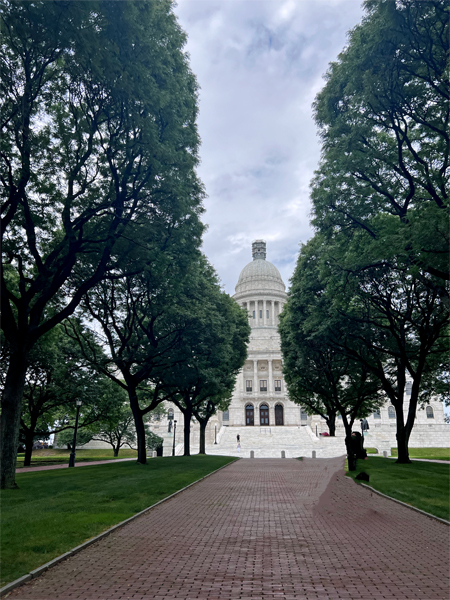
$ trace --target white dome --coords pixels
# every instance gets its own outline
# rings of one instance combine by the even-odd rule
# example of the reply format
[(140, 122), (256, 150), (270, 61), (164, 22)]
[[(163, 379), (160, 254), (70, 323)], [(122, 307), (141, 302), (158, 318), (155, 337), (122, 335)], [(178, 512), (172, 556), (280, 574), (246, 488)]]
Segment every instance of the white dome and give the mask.
[(278, 291), (285, 292), (285, 285), (277, 268), (270, 262), (262, 258), (256, 258), (244, 267), (240, 274), (235, 290), (238, 293), (253, 291), (264, 291), (262, 292)]

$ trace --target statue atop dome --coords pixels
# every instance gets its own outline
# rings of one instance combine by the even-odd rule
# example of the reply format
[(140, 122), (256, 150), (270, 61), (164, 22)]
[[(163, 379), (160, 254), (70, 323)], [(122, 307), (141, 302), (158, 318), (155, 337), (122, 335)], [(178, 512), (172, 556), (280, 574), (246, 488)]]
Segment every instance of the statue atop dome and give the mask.
[(252, 252), (253, 260), (258, 259), (266, 259), (266, 242), (263, 240), (255, 240), (252, 244)]

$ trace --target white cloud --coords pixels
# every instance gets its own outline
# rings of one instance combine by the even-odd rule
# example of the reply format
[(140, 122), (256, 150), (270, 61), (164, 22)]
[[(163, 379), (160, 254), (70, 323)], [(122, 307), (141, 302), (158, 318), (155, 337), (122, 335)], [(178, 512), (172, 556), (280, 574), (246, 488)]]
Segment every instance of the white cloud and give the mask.
[(204, 238), (204, 250), (224, 283), (226, 291), (232, 294), (241, 269), (251, 260), (251, 242), (257, 238), (267, 239), (268, 259), (278, 267), (287, 285), (294, 267), (299, 243), (307, 241), (312, 234), (309, 224), (309, 184), (319, 159), (320, 148), (310, 105), (323, 85), (323, 75), (346, 43), (346, 32), (360, 21), (363, 12), (358, 0), (180, 0), (175, 10), (181, 25), (188, 35), (187, 49), (191, 58), (191, 65), (200, 85), (200, 111), (198, 123), (202, 142), (199, 174), (205, 185), (208, 196), (204, 220), (209, 226)]

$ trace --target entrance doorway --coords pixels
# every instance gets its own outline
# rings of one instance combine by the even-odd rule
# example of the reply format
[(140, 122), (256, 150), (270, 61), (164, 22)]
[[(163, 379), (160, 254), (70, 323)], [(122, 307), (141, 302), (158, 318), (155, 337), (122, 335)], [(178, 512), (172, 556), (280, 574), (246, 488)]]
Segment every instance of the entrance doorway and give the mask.
[(246, 425), (249, 426), (253, 426), (254, 424), (254, 408), (252, 405), (248, 405), (245, 407), (246, 419)]
[(284, 425), (284, 421), (283, 406), (281, 405), (276, 405), (275, 408), (275, 424), (278, 426), (282, 426)]
[(269, 425), (269, 407), (265, 404), (264, 404), (260, 406), (260, 425)]

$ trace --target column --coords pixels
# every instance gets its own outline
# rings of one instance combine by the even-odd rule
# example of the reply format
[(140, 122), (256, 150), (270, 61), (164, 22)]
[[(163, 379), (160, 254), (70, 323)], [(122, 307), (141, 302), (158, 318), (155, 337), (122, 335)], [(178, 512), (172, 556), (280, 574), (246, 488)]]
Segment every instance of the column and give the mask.
[(269, 395), (272, 395), (274, 390), (273, 385), (273, 376), (272, 363), (272, 359), (269, 359), (268, 362), (269, 367), (268, 369), (269, 373), (268, 390)]
[(247, 365), (244, 365), (243, 370), (243, 396), (246, 392), (246, 379), (245, 366)]
[(265, 326), (267, 325), (266, 310), (267, 302), (265, 298), (263, 301), (263, 325)]
[(257, 360), (254, 359), (253, 361), (254, 367), (254, 374), (253, 387), (253, 391), (256, 392), (258, 388), (257, 389), (258, 380), (257, 382), (258, 375), (257, 364)]

